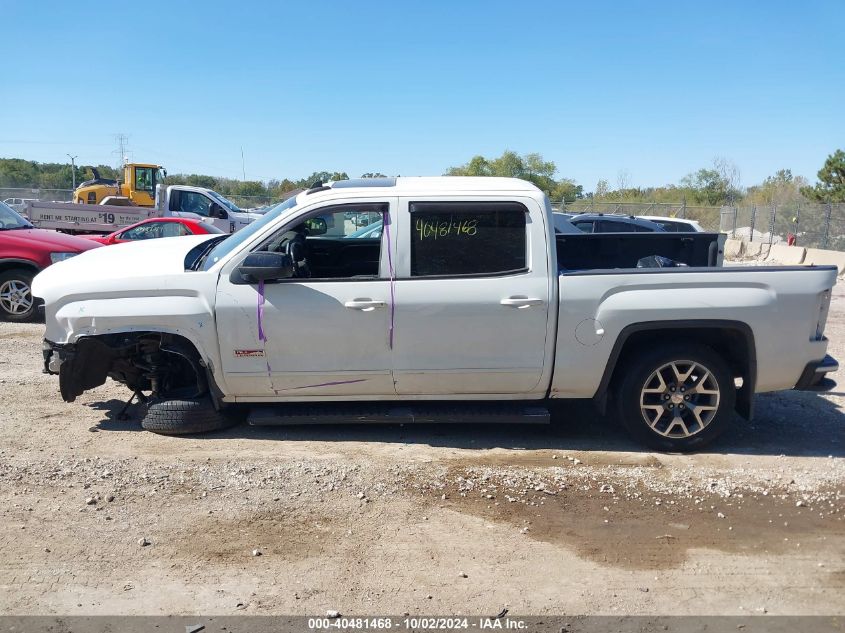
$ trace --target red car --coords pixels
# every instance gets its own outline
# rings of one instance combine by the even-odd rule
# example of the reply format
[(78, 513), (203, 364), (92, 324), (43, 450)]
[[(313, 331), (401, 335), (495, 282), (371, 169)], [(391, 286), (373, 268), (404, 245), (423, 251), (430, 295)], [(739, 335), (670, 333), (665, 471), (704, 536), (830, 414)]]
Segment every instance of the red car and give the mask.
[(150, 218), (129, 226), (107, 235), (87, 235), (82, 237), (106, 245), (141, 240), (189, 235), (212, 234), (223, 234), (222, 230), (213, 225), (189, 218), (166, 217), (168, 218)]
[(100, 246), (94, 242), (57, 232), (34, 228), (29, 222), (4, 203), (0, 202), (0, 317), (12, 321), (27, 321), (32, 319), (36, 312), (36, 304), (31, 293), (32, 278), (43, 269), (52, 264)]

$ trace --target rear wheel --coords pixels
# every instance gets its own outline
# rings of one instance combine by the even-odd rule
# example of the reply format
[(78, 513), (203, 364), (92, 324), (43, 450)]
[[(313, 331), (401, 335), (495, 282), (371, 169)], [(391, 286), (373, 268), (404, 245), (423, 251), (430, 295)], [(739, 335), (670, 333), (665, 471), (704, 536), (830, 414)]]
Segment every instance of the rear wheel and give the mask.
[(24, 322), (32, 320), (36, 312), (36, 304), (31, 289), (34, 272), (24, 269), (13, 269), (0, 273), (0, 314), (9, 321)]
[(688, 451), (702, 447), (717, 437), (726, 427), (733, 415), (736, 395), (732, 374), (726, 362), (709, 347), (697, 344), (682, 345), (678, 344), (644, 352), (631, 358), (623, 369), (625, 373), (617, 391), (619, 414), (628, 431), (638, 439), (659, 450)]

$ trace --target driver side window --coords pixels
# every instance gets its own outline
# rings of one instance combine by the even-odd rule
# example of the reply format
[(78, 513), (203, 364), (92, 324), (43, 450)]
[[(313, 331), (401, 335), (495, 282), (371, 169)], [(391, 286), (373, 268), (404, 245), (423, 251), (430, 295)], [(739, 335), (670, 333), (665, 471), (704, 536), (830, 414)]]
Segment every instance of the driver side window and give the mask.
[(210, 209), (212, 202), (209, 198), (199, 192), (183, 191), (181, 194), (179, 211), (183, 212), (192, 213), (205, 217), (209, 217), (210, 213)]
[[(294, 276), (315, 279), (379, 279), (383, 218), (389, 207), (387, 203), (364, 203), (356, 205), (339, 205), (320, 209), (303, 218), (296, 226), (287, 226), (281, 229), (263, 243), (258, 250), (277, 252), (291, 255), (294, 263)], [(313, 223), (309, 220), (322, 220)], [(319, 226), (319, 234), (315, 229)]]

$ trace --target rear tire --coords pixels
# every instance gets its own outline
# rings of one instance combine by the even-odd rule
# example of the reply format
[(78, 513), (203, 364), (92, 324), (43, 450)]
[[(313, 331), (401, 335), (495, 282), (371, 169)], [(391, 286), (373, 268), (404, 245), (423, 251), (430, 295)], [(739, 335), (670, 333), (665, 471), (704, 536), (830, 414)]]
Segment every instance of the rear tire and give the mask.
[(618, 410), (622, 423), (635, 438), (656, 450), (685, 452), (702, 448), (723, 432), (733, 417), (736, 395), (732, 372), (725, 361), (712, 349), (702, 344), (673, 344), (651, 350), (635, 353), (622, 369), (624, 376), (616, 391)]
[(215, 431), (235, 425), (240, 421), (233, 415), (224, 413), (215, 409), (210, 398), (206, 397), (197, 398), (168, 399), (150, 402), (141, 423), (143, 429), (156, 433), (166, 435), (185, 435)]
[(33, 320), (36, 314), (36, 302), (31, 290), (34, 271), (19, 268), (5, 271), (0, 274), (0, 316), (11, 322), (27, 322)]

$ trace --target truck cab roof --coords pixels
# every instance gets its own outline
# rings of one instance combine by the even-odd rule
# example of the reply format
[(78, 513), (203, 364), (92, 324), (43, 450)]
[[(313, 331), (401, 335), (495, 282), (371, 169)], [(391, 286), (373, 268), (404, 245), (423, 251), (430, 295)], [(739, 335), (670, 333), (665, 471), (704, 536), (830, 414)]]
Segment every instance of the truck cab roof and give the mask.
[(443, 176), (439, 177), (396, 177), (361, 179), (351, 179), (318, 184), (297, 195), (299, 204), (312, 195), (333, 190), (342, 190), (344, 194), (361, 193), (373, 196), (373, 188), (390, 188), (397, 195), (417, 194), (422, 195), (429, 193), (435, 194), (462, 192), (524, 192), (536, 195), (541, 192), (533, 183), (517, 178), (491, 177)]

